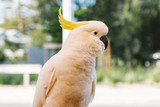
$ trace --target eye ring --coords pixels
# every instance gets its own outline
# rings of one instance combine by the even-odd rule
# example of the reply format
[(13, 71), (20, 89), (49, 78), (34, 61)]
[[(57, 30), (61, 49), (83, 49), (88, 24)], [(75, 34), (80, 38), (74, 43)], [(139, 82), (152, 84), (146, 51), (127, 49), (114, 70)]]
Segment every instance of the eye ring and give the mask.
[(94, 35), (97, 35), (99, 33), (95, 32), (94, 31)]

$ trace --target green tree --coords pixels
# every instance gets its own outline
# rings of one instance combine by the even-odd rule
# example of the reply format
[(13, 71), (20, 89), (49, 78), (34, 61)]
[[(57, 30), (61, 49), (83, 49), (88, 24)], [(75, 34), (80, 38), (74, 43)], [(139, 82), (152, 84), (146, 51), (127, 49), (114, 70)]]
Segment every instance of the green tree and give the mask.
[(44, 28), (44, 32), (50, 34), (53, 38), (53, 42), (57, 43), (61, 43), (62, 41), (62, 29), (59, 25), (58, 16), (58, 12), (61, 1), (62, 0), (37, 0), (38, 3), (39, 17), (38, 21), (41, 21), (41, 23)]
[[(18, 16), (14, 17), (10, 19), (5, 19), (5, 23), (1, 24), (0, 27), (7, 29), (16, 29), (20, 32), (24, 34), (28, 34), (33, 30), (33, 26), (34, 22), (32, 18), (22, 18)], [(20, 22), (23, 26), (23, 30), (20, 30), (20, 26), (19, 28), (20, 24)]]
[(160, 51), (160, 47), (159, 43), (160, 37), (160, 29), (159, 31), (160, 25), (160, 0), (153, 0), (155, 1), (151, 0), (142, 0), (141, 3), (141, 18), (143, 22), (141, 26), (141, 29), (139, 33), (139, 40), (140, 38), (142, 48), (141, 48), (139, 53), (136, 56), (136, 58), (142, 60), (140, 61), (145, 62), (146, 60), (150, 60), (151, 58), (151, 54), (155, 52)]
[[(1, 24), (0, 27), (7, 29), (15, 29), (23, 34), (30, 36), (32, 39), (32, 45), (35, 46), (41, 47), (42, 46), (45, 41), (46, 43), (46, 37), (47, 33), (46, 35), (43, 30), (44, 30), (42, 26), (38, 20), (39, 19), (39, 15), (38, 14), (32, 15), (27, 16), (22, 10), (23, 7), (25, 7), (29, 9), (38, 13), (37, 10), (37, 5), (33, 4), (32, 5), (28, 5), (22, 4), (19, 0), (18, 7), (15, 11), (16, 11), (15, 16), (15, 17), (7, 19), (9, 18), (7, 18), (5, 19), (5, 23)], [(15, 50), (19, 47), (12, 46), (11, 44), (11, 48), (15, 48), (13, 49)], [(6, 45), (9, 45), (7, 42)], [(10, 8), (9, 6), (8, 8)], [(17, 46), (17, 44), (15, 45)]]
[(160, 13), (160, 1), (158, 0), (117, 0), (96, 0), (96, 5), (92, 6), (89, 6), (89, 7), (85, 9), (81, 8), (77, 10), (75, 16), (80, 20), (100, 20), (107, 24), (109, 28), (109, 33), (108, 35), (111, 40), (111, 44), (112, 54), (113, 57), (121, 57), (128, 65), (133, 64), (142, 63), (143, 65), (145, 61), (151, 59), (151, 54), (159, 50), (160, 50), (160, 46), (158, 41), (160, 36), (160, 30), (158, 30), (159, 26), (160, 18), (159, 11)]
[(0, 62), (4, 61), (6, 59), (4, 54), (3, 53), (3, 49), (0, 48)]

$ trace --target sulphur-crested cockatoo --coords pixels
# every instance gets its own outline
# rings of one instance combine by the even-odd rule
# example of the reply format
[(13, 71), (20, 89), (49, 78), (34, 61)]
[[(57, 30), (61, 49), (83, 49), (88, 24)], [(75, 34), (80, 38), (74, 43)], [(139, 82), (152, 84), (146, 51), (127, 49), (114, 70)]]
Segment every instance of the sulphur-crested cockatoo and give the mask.
[(71, 22), (63, 18), (61, 14), (61, 9), (59, 9), (59, 21), (61, 25), (60, 25), (62, 28), (71, 30), (71, 31), (62, 48), (59, 52), (48, 60), (43, 67), (39, 75), (37, 83), (35, 95), (33, 105), (33, 107), (87, 107), (92, 100), (94, 96), (96, 84), (96, 83), (95, 60), (96, 56), (103, 52), (107, 46), (108, 45), (108, 41), (106, 35), (108, 32), (108, 28), (103, 22), (99, 21), (89, 21), (75, 22)]

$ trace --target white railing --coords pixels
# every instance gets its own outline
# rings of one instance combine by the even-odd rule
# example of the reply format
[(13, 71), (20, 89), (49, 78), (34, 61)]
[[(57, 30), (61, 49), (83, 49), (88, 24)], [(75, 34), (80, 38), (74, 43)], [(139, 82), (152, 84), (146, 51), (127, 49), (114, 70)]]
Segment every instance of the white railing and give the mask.
[(23, 74), (23, 85), (25, 86), (29, 86), (30, 78), (30, 74), (39, 74), (39, 73), (41, 70), (42, 66), (39, 64), (3, 64), (1, 65), (0, 66), (0, 73), (3, 74)]

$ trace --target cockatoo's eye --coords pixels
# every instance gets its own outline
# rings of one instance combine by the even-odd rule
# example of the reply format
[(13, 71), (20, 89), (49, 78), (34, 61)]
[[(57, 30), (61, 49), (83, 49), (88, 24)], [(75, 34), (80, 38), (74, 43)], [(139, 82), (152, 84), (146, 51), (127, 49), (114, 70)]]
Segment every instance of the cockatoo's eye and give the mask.
[(95, 32), (94, 31), (94, 35), (97, 35), (99, 33)]

